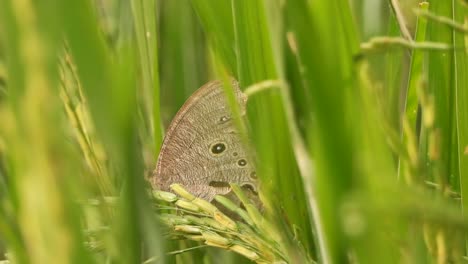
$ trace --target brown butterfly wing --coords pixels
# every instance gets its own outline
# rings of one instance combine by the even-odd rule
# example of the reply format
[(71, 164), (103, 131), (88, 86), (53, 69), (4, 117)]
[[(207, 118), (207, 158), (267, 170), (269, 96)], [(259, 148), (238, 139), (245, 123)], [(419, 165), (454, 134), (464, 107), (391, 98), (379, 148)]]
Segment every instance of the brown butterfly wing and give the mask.
[[(225, 194), (231, 191), (228, 184), (233, 182), (256, 189), (256, 181), (251, 177), (255, 175), (253, 164), (232, 119), (231, 111), (226, 100), (221, 82), (213, 81), (203, 86), (190, 97), (178, 112), (170, 125), (159, 155), (156, 169), (152, 176), (151, 181), (154, 188), (168, 191), (171, 184), (178, 183), (182, 185), (189, 191), (197, 196), (211, 201), (216, 194)], [(240, 90), (237, 82), (233, 81), (234, 93), (241, 112), (245, 113), (246, 97)]]

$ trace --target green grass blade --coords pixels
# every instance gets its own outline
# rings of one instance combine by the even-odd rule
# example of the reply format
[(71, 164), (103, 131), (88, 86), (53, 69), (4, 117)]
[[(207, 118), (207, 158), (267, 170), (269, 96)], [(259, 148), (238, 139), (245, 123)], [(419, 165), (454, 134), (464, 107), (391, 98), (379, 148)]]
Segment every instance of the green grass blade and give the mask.
[[(330, 68), (339, 65), (345, 67), (346, 63), (334, 64), (325, 56), (331, 52), (325, 48), (333, 49), (337, 52), (343, 50), (336, 47), (337, 43), (343, 43), (339, 40), (333, 40), (332, 44), (323, 40), (331, 41), (331, 32), (317, 32), (320, 30), (319, 23), (324, 23), (313, 19), (316, 14), (316, 20), (324, 18), (326, 11), (322, 7), (312, 7), (300, 2), (288, 2), (286, 6), (286, 24), (290, 29), (298, 50), (298, 56), (302, 59), (300, 66), (304, 72), (302, 76), (306, 87), (311, 94), (309, 104), (313, 109), (315, 122), (312, 139), (314, 146), (315, 160), (317, 168), (314, 188), (320, 214), (314, 216), (318, 219), (316, 223), (318, 230), (321, 261), (325, 263), (341, 262), (346, 257), (339, 236), (339, 224), (336, 220), (336, 212), (331, 208), (337, 208), (338, 196), (344, 192), (343, 188), (348, 188), (346, 179), (338, 179), (347, 174), (346, 167), (350, 165), (344, 155), (350, 153), (349, 146), (344, 136), (332, 137), (329, 131), (344, 131), (336, 126), (346, 123), (336, 118), (344, 118), (344, 114), (339, 114), (335, 105), (344, 105), (343, 96), (335, 94), (340, 88), (340, 78), (331, 72), (341, 73), (341, 70)], [(320, 35), (322, 39), (321, 43), (314, 43), (312, 36)], [(340, 167), (329, 164), (332, 160), (339, 161)], [(321, 175), (328, 175), (328, 179), (321, 179)], [(322, 15), (318, 14), (318, 8), (322, 8)], [(309, 115), (307, 122), (313, 118)], [(311, 13), (314, 8), (317, 14)], [(315, 97), (321, 99), (313, 101)], [(328, 113), (337, 113), (329, 116)], [(327, 146), (327, 151), (322, 146)]]
[(191, 2), (193, 7), (199, 18), (210, 43), (217, 52), (222, 55), (219, 57), (224, 60), (222, 61), (230, 71), (231, 69), (233, 76), (238, 76), (237, 71), (237, 62), (234, 47), (234, 28), (231, 2), (227, 0), (216, 1), (204, 0), (192, 0)]
[[(414, 171), (411, 171), (411, 166), (419, 168), (419, 163), (425, 164), (426, 138), (426, 128), (420, 128), (419, 120), (417, 120), (419, 102), (418, 93), (420, 94), (424, 92), (427, 75), (423, 66), (424, 58), (425, 54), (424, 51), (414, 50), (411, 53), (410, 67), (408, 77), (408, 82), (406, 90), (406, 98), (404, 107), (405, 111), (404, 117), (408, 123), (413, 134), (403, 133), (402, 140), (403, 144), (408, 146), (408, 148), (416, 148), (416, 144), (415, 139), (408, 139), (408, 137), (416, 136), (417, 138), (421, 137), (420, 144), (420, 148), (423, 155), (421, 155), (422, 161), (417, 160), (417, 158), (408, 160), (400, 159), (399, 170), (399, 177), (402, 177), (407, 184), (421, 183), (424, 179), (415, 179), (415, 175)], [(424, 18), (419, 18), (417, 23), (415, 37), (415, 41), (425, 41), (426, 35), (427, 20)], [(430, 6), (426, 3), (420, 7), (426, 9)], [(410, 163), (415, 160), (418, 164), (407, 164)]]
[[(453, 35), (454, 39), (454, 45), (457, 47), (465, 47), (465, 50), (454, 50), (454, 81), (456, 112), (456, 124), (458, 153), (457, 151), (459, 180), (461, 192), (461, 202), (463, 213), (466, 217), (468, 206), (468, 88), (468, 77), (466, 73), (468, 72), (468, 40), (466, 35), (462, 35), (455, 32)], [(468, 13), (467, 8), (463, 9), (461, 2), (454, 1), (452, 9), (454, 20), (460, 23), (467, 24), (466, 19)], [(468, 241), (466, 238), (465, 247), (468, 247)]]
[[(135, 29), (135, 36), (138, 48), (140, 67), (142, 74), (142, 81), (140, 99), (142, 103), (145, 122), (147, 129), (149, 129), (154, 139), (154, 153), (158, 153), (162, 142), (162, 133), (160, 115), (159, 86), (159, 70), (158, 65), (156, 21), (156, 1), (152, 0), (138, 0), (131, 2), (133, 18)], [(147, 143), (152, 143), (149, 139)], [(152, 113), (153, 118), (150, 117)]]
[(89, 252), (84, 251), (84, 241), (77, 216), (81, 213), (71, 194), (82, 191), (79, 185), (73, 183), (73, 179), (78, 176), (74, 162), (75, 157), (66, 143), (66, 135), (62, 129), (55, 129), (64, 127), (62, 112), (62, 107), (58, 94), (58, 77), (57, 50), (61, 48), (59, 20), (60, 1), (44, 1), (39, 3), (11, 1), (2, 1), (2, 25), (9, 29), (5, 30), (8, 41), (5, 47), (8, 51), (7, 63), (12, 66), (8, 68), (9, 79), (8, 88), (11, 92), (7, 104), (2, 105), (1, 117), (2, 121), (1, 131), (6, 144), (8, 164), (7, 171), (10, 190), (10, 200), (12, 207), (8, 209), (8, 217), (16, 222), (10, 227), (17, 237), (13, 238), (11, 250), (11, 260), (21, 263), (79, 263), (74, 256), (80, 255), (83, 262), (92, 263)]
[(182, 1), (160, 1), (159, 10), (160, 10), (159, 29), (160, 43), (159, 62), (161, 66), (160, 71), (161, 101), (165, 103), (161, 105), (163, 113), (163, 122), (166, 126), (191, 93), (208, 81), (207, 50), (205, 44), (205, 40), (196, 16), (188, 0)]
[[(433, 135), (434, 149), (438, 154), (434, 154), (432, 167), (434, 175), (434, 180), (444, 188), (448, 184), (451, 173), (451, 163), (455, 157), (451, 146), (453, 137), (454, 121), (453, 114), (454, 100), (453, 57), (453, 53), (448, 52), (430, 52), (428, 56), (428, 66), (429, 90), (433, 93), (435, 101), (434, 106), (435, 123), (434, 125), (437, 132)], [(428, 39), (431, 41), (443, 42), (453, 44), (452, 30), (448, 29), (443, 25), (433, 23), (428, 24)], [(450, 0), (445, 2), (435, 2), (430, 6), (430, 10), (441, 15), (451, 16), (452, 8), (452, 4)]]
[[(307, 248), (313, 244), (308, 216), (308, 205), (297, 209), (296, 200), (304, 201), (305, 197), (301, 179), (294, 154), (291, 137), (282, 96), (281, 90), (286, 88), (275, 89), (271, 89), (249, 98), (248, 109), (249, 120), (251, 125), (251, 135), (255, 148), (258, 160), (258, 174), (264, 183), (266, 194), (273, 204), (284, 208), (285, 215), (292, 225), (297, 227), (300, 231), (299, 239)], [(276, 33), (267, 19), (267, 10), (263, 1), (232, 1), (235, 33), (235, 45), (237, 52), (237, 60), (239, 78), (242, 88), (266, 80), (277, 80), (280, 76), (279, 69), (281, 58), (275, 57), (278, 43), (274, 42)], [(288, 243), (286, 236), (284, 243)], [(265, 133), (268, 129), (269, 133)]]
[[(96, 19), (88, 2), (72, 1), (68, 3), (70, 12), (64, 14), (65, 33), (73, 56), (75, 60), (85, 93), (89, 102), (92, 115), (96, 128), (108, 151), (116, 177), (117, 188), (122, 190), (120, 207), (116, 214), (117, 218), (112, 221), (113, 230), (112, 234), (114, 239), (109, 247), (118, 247), (118, 256), (111, 253), (108, 257), (122, 263), (134, 263), (141, 262), (141, 241), (144, 237), (140, 231), (140, 226), (148, 226), (148, 219), (146, 215), (150, 210), (144, 201), (144, 193), (140, 192), (144, 188), (143, 181), (142, 159), (138, 151), (136, 141), (136, 130), (134, 120), (136, 105), (135, 59), (132, 51), (128, 48), (129, 44), (124, 42), (116, 52), (116, 58), (111, 59), (111, 54), (96, 26)], [(157, 231), (150, 229), (151, 235), (157, 237)], [(156, 248), (149, 252), (157, 252), (159, 245), (153, 244)], [(125, 245), (117, 241), (128, 241)], [(83, 33), (88, 38), (80, 38)]]

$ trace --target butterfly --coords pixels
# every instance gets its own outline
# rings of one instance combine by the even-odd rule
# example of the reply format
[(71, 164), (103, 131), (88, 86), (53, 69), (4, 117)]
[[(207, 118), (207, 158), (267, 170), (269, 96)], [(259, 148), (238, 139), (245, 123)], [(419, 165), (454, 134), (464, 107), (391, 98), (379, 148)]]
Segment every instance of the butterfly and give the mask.
[[(222, 81), (213, 81), (204, 85), (191, 95), (178, 112), (169, 126), (160, 151), (156, 167), (150, 178), (153, 188), (165, 191), (170, 191), (170, 184), (177, 183), (196, 196), (212, 202), (216, 195), (226, 195), (231, 192), (230, 183), (236, 183), (249, 192), (249, 196), (257, 195), (257, 178), (254, 163), (249, 150), (236, 127), (234, 118), (224, 93)], [(241, 115), (245, 115), (246, 109), (247, 97), (240, 89), (237, 81), (232, 80), (232, 86), (236, 101), (239, 106)]]

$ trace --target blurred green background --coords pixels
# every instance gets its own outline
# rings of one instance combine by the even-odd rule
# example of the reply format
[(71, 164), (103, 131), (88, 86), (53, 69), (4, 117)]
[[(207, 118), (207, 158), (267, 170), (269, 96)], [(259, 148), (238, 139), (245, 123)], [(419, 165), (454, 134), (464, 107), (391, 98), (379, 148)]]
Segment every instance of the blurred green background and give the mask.
[(161, 211), (156, 209), (146, 178), (155, 166), (165, 129), (188, 96), (208, 81), (233, 76), (239, 81), (242, 90), (267, 84), (268, 88), (249, 97), (247, 108), (247, 127), (257, 160), (257, 173), (262, 185), (261, 196), (265, 204), (264, 218), (271, 223), (272, 233), (261, 231), (264, 237), (278, 233), (284, 261), (294, 263), (467, 263), (468, 148), (468, 6), (465, 0), (428, 1), (368, 0), (307, 1), (303, 0), (67, 0), (0, 0), (0, 259), (8, 263), (251, 263), (247, 258), (228, 250), (200, 246), (203, 242), (171, 239), (171, 231), (157, 221)]

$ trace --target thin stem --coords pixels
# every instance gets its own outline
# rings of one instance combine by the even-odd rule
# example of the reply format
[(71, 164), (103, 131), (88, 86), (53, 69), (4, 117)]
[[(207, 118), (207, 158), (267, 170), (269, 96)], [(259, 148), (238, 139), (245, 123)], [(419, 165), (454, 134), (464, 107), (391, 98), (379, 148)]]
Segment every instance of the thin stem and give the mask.
[(398, 0), (390, 0), (390, 4), (397, 20), (400, 30), (401, 33), (405, 39), (409, 41), (413, 41), (412, 35), (411, 34), (406, 26), (406, 20), (400, 8)]
[(445, 51), (454, 49), (454, 47), (448, 44), (436, 42), (429, 42), (425, 41), (423, 42), (419, 42), (409, 41), (403, 38), (399, 37), (374, 37), (367, 42), (361, 43), (361, 50), (365, 52), (369, 52), (381, 50), (393, 46), (399, 46), (404, 48), (424, 50), (439, 51)]
[(458, 23), (452, 19), (443, 16), (439, 16), (427, 10), (420, 9), (418, 8), (419, 9), (414, 9), (415, 14), (419, 16), (421, 16), (439, 23), (447, 26), (451, 28), (456, 31), (463, 33), (468, 33), (468, 27), (467, 27), (462, 24)]
[[(165, 254), (170, 255), (176, 255), (188, 252), (189, 251), (190, 251), (202, 248), (208, 247), (208, 245), (198, 245), (200, 246), (196, 246), (179, 250), (168, 252)], [(156, 256), (152, 257), (143, 262), (143, 264), (153, 263), (157, 263), (160, 258), (160, 256)]]
[(249, 98), (253, 95), (262, 91), (273, 88), (276, 88), (282, 85), (284, 85), (284, 82), (280, 80), (266, 80), (261, 82), (253, 84), (249, 86), (245, 89), (244, 94)]

